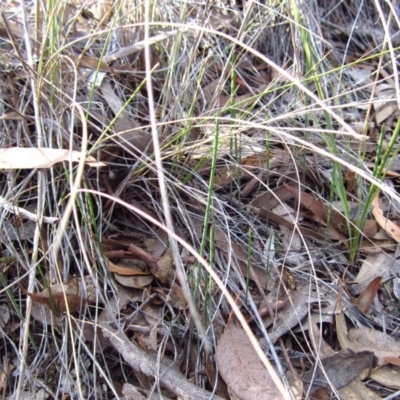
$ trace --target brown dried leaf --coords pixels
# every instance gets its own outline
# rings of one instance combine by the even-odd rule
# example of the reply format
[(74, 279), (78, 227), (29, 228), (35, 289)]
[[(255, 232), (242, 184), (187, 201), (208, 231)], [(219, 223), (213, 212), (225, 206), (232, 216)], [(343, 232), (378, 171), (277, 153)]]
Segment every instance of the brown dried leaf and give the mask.
[[(216, 225), (214, 225), (214, 234), (215, 242), (217, 246), (226, 257), (229, 257), (229, 253), (233, 256), (233, 260), (236, 262), (242, 273), (244, 277), (247, 277), (249, 272), (248, 268), (247, 259), (248, 258), (246, 249), (241, 245), (233, 240), (229, 240), (227, 234), (223, 230), (223, 229)], [(254, 265), (250, 269), (250, 278), (254, 280), (257, 279), (262, 285), (266, 285), (267, 281), (269, 277), (266, 271), (263, 269)]]
[(122, 285), (126, 287), (134, 288), (139, 289), (145, 288), (146, 286), (150, 285), (153, 280), (153, 276), (151, 274), (137, 275), (133, 275), (129, 276), (121, 275), (114, 273), (115, 280)]
[(267, 220), (282, 226), (286, 227), (292, 231), (300, 230), (303, 236), (311, 237), (319, 241), (324, 242), (325, 240), (325, 236), (317, 231), (315, 230), (309, 229), (305, 227), (300, 225), (296, 225), (290, 221), (289, 221), (284, 218), (265, 208), (256, 209), (258, 208), (253, 208), (252, 211), (261, 217)]
[(400, 390), (400, 369), (395, 367), (389, 366), (385, 366), (375, 370), (370, 374), (370, 378), (384, 386), (397, 390)]
[(217, 345), (216, 352), (216, 361), (218, 369), (225, 382), (231, 391), (242, 400), (249, 400), (270, 399), (268, 400), (282, 399), (271, 377), (260, 360), (243, 329), (231, 321), (227, 326)]
[(96, 301), (95, 287), (91, 282), (90, 276), (86, 276), (83, 283), (81, 278), (75, 278), (70, 280), (65, 283), (51, 285), (50, 288), (38, 293), (30, 293), (20, 286), (22, 292), (31, 297), (34, 302), (47, 306), (55, 313), (68, 311), (72, 313), (78, 310), (86, 303), (95, 303)]
[(172, 287), (171, 289), (170, 296), (170, 301), (173, 308), (176, 308), (180, 310), (184, 310), (187, 306), (187, 302), (183, 291), (181, 287), (175, 283)]
[(390, 364), (394, 366), (400, 366), (400, 358), (394, 357), (383, 357), (383, 363), (386, 364)]
[(157, 257), (161, 257), (164, 253), (168, 247), (168, 234), (164, 231), (160, 229), (159, 229), (154, 232), (155, 236), (153, 237), (145, 237), (143, 240), (144, 246), (147, 252), (151, 254), (152, 256)]
[(357, 309), (361, 312), (365, 314), (367, 314), (370, 308), (379, 288), (382, 278), (380, 276), (373, 279), (359, 296), (354, 304)]
[(363, 234), (368, 238), (373, 238), (377, 233), (379, 228), (377, 222), (374, 220), (367, 220), (365, 223), (363, 231)]
[(396, 247), (396, 242), (392, 239), (388, 237), (383, 239), (377, 238), (376, 237), (373, 239), (364, 239), (361, 244), (360, 251), (365, 254), (373, 254), (380, 253), (383, 251), (394, 251)]
[(316, 386), (321, 386), (329, 389), (331, 385), (336, 389), (346, 386), (349, 382), (361, 374), (364, 370), (368, 370), (368, 373), (374, 366), (374, 354), (370, 351), (366, 351), (355, 353), (349, 349), (345, 349), (329, 357), (322, 359), (321, 361), (323, 368), (321, 368), (318, 364), (316, 372), (313, 368), (307, 372), (304, 377), (304, 381)]
[(347, 224), (346, 218), (342, 214), (331, 207), (327, 206), (323, 201), (318, 200), (311, 195), (303, 192), (301, 192), (297, 189), (285, 184), (286, 189), (294, 196), (296, 197), (301, 204), (311, 212), (314, 217), (314, 220), (326, 227), (328, 220), (330, 215), (330, 228), (337, 234), (337, 239), (344, 240), (348, 239)]
[[(357, 377), (351, 381), (345, 386), (337, 390), (340, 395), (340, 398), (344, 400), (358, 400), (360, 399), (377, 400), (381, 398), (365, 386), (361, 380), (361, 377)], [(335, 354), (333, 350), (322, 338), (319, 329), (313, 321), (311, 324), (312, 330), (312, 334), (313, 344), (315, 351), (317, 351), (321, 358), (327, 358)], [(329, 400), (331, 397), (329, 393)], [(326, 390), (326, 388), (322, 388)]]
[[(78, 162), (82, 156), (82, 153), (77, 151), (72, 151), (65, 149), (41, 148), (34, 148), (12, 147), (13, 148), (0, 149), (0, 169), (32, 169), (36, 168), (39, 169), (50, 168), (55, 164), (60, 162), (72, 160), (74, 162)], [(96, 167), (105, 166), (105, 164), (101, 162), (97, 162), (96, 159), (91, 156), (87, 156), (85, 162), (90, 166)]]
[(377, 222), (386, 232), (386, 233), (398, 243), (400, 243), (400, 227), (395, 223), (385, 217), (382, 210), (380, 206), (379, 191), (378, 191), (372, 203), (373, 208), (372, 213), (375, 218)]
[(370, 389), (364, 385), (364, 383), (359, 379), (357, 378), (349, 382), (349, 384), (342, 388), (338, 390), (339, 395), (342, 400), (382, 400), (382, 398)]
[(258, 208), (263, 208), (267, 210), (271, 210), (280, 204), (291, 198), (292, 198), (292, 194), (287, 190), (285, 186), (280, 186), (273, 190), (269, 190), (259, 195), (252, 200), (251, 205)]
[(265, 152), (261, 154), (252, 154), (246, 157), (241, 158), (240, 164), (236, 165), (234, 164), (223, 167), (217, 169), (217, 173), (214, 179), (214, 186), (221, 187), (235, 180), (239, 177), (243, 178), (248, 176), (252, 174), (255, 170), (260, 169), (265, 167), (266, 163), (266, 157)]
[(149, 272), (145, 271), (139, 267), (136, 263), (132, 262), (134, 260), (120, 260), (117, 265), (109, 260), (108, 261), (108, 267), (110, 271), (119, 275), (129, 276), (140, 275), (149, 275)]
[(101, 71), (110, 73), (111, 69), (107, 63), (97, 58), (83, 55), (79, 57), (76, 56), (71, 54), (69, 58), (75, 62), (77, 67), (80, 68), (86, 68), (94, 70), (99, 70)]
[(150, 267), (150, 271), (156, 279), (165, 284), (167, 284), (172, 280), (173, 276), (173, 270), (172, 265), (173, 263), (172, 256), (169, 250), (167, 250), (161, 258), (157, 261), (156, 266), (157, 267), (151, 268)]
[(211, 358), (209, 356), (206, 361), (206, 373), (210, 383), (213, 388), (216, 386), (216, 393), (226, 399), (229, 399), (229, 396), (226, 384), (222, 379), (218, 373), (213, 362), (209, 359)]
[(109, 106), (117, 117), (114, 127), (117, 134), (116, 139), (124, 145), (129, 144), (132, 146), (133, 150), (140, 152), (144, 152), (147, 148), (148, 152), (152, 152), (152, 136), (147, 132), (143, 131), (140, 127), (139, 123), (132, 119), (127, 111), (125, 111), (124, 103), (115, 92), (109, 80), (105, 79), (101, 86), (101, 91)]

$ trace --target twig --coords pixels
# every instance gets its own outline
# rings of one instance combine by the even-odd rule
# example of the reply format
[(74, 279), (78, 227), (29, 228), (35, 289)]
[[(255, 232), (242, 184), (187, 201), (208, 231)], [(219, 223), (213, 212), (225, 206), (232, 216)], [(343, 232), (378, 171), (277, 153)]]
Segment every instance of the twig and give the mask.
[[(8, 211), (9, 212), (16, 215), (20, 215), (29, 220), (33, 221), (38, 222), (38, 218), (37, 215), (22, 208), (15, 206), (9, 201), (5, 200), (4, 197), (0, 196), (0, 207), (2, 207)], [(43, 217), (42, 222), (50, 224), (52, 224), (60, 219), (56, 217)]]
[(146, 353), (142, 350), (133, 342), (129, 341), (125, 334), (116, 330), (105, 324), (100, 324), (104, 336), (109, 339), (113, 347), (122, 355), (125, 360), (135, 371), (139, 371), (150, 377), (155, 377), (159, 373), (158, 378), (163, 387), (172, 392), (182, 399), (208, 400), (212, 398), (214, 400), (223, 400), (222, 398), (192, 384), (180, 373), (169, 366), (162, 364), (158, 369), (156, 358)]

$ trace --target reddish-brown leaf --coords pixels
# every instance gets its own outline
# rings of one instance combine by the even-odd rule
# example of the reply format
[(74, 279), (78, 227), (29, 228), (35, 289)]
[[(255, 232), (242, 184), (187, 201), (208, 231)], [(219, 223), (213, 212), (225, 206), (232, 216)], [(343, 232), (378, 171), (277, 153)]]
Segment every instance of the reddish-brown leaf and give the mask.
[(294, 196), (296, 197), (301, 204), (311, 212), (315, 221), (325, 226), (326, 226), (329, 219), (330, 227), (336, 234), (338, 239), (344, 240), (348, 238), (347, 226), (347, 222), (345, 217), (339, 212), (325, 204), (323, 201), (318, 200), (311, 195), (303, 192), (301, 192), (297, 189), (288, 185), (285, 185), (286, 189)]
[(90, 277), (86, 276), (84, 284), (80, 278), (75, 278), (70, 280), (65, 283), (51, 285), (48, 290), (46, 289), (39, 293), (30, 293), (20, 286), (21, 290), (27, 295), (30, 296), (33, 301), (48, 307), (55, 313), (68, 311), (70, 312), (74, 312), (80, 309), (83, 304), (87, 303), (92, 303), (96, 301), (96, 297), (94, 292), (95, 288), (90, 282)]
[(367, 314), (370, 308), (379, 288), (382, 278), (383, 277), (378, 276), (371, 281), (361, 294), (360, 294), (355, 303), (355, 305), (359, 311), (365, 314)]

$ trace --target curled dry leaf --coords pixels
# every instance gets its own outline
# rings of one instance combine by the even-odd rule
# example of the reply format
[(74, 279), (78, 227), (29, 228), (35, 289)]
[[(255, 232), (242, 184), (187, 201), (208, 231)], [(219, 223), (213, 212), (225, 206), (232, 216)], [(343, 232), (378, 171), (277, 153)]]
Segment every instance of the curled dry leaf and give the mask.
[(282, 398), (271, 377), (265, 368), (258, 356), (244, 330), (233, 322), (229, 322), (216, 347), (216, 361), (219, 372), (230, 390), (233, 394), (242, 400), (256, 400), (263, 399), (276, 400)]
[(82, 55), (79, 57), (76, 56), (71, 54), (68, 58), (75, 62), (76, 66), (79, 68), (86, 68), (91, 69), (95, 71), (97, 70), (105, 72), (110, 73), (112, 72), (110, 66), (103, 60), (101, 60), (97, 58), (84, 55)]
[(400, 227), (395, 223), (385, 217), (382, 210), (380, 206), (379, 191), (378, 191), (374, 199), (372, 204), (373, 208), (372, 213), (375, 218), (377, 222), (386, 232), (386, 233), (398, 243), (400, 243)]
[(143, 288), (149, 285), (153, 281), (153, 277), (150, 273), (139, 268), (134, 262), (136, 260), (121, 260), (117, 265), (109, 260), (108, 261), (108, 267), (110, 271), (114, 273), (114, 276), (117, 282), (126, 287), (134, 288), (139, 289)]
[(20, 286), (22, 292), (31, 297), (34, 302), (47, 306), (55, 313), (68, 311), (72, 313), (78, 310), (86, 303), (96, 303), (96, 289), (91, 280), (90, 276), (85, 276), (83, 283), (81, 278), (75, 278), (70, 280), (65, 283), (51, 285), (49, 288), (39, 293), (30, 293)]
[[(0, 149), (0, 169), (29, 169), (38, 168), (36, 169), (50, 168), (55, 164), (60, 162), (72, 160), (73, 162), (77, 162), (84, 156), (81, 152), (75, 151), (71, 151), (67, 149), (39, 148), (32, 148), (12, 147), (14, 148)], [(90, 166), (96, 167), (105, 166), (105, 164), (101, 162), (97, 162), (92, 156), (87, 156), (85, 162)]]

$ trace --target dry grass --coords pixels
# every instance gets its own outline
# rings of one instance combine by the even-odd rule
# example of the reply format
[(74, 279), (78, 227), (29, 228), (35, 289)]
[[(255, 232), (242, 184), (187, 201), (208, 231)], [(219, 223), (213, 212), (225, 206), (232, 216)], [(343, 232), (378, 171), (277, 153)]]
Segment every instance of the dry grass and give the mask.
[[(33, 222), (3, 206), (0, 210), (0, 253), (0, 392), (6, 398), (63, 398), (105, 399), (122, 397), (122, 385), (128, 382), (140, 389), (144, 398), (175, 398), (178, 394), (160, 378), (148, 380), (143, 372), (133, 371), (122, 351), (105, 336), (105, 323), (116, 336), (133, 341), (161, 367), (161, 359), (169, 359), (191, 384), (224, 397), (206, 372), (232, 308), (242, 322), (246, 318), (269, 360), (275, 365), (286, 395), (294, 397), (294, 381), (321, 359), (308, 332), (305, 315), (313, 315), (320, 324), (322, 335), (334, 350), (340, 350), (332, 317), (338, 293), (354, 279), (371, 249), (394, 261), (398, 244), (386, 237), (377, 240), (365, 234), (365, 225), (378, 187), (384, 195), (385, 215), (394, 220), (400, 211), (397, 182), (387, 170), (398, 174), (398, 114), (400, 99), (398, 79), (399, 9), (380, 1), (337, 2), (314, 0), (307, 3), (271, 1), (269, 7), (256, 2), (174, 2), (170, 0), (140, 3), (133, 0), (87, 4), (51, 1), (23, 6), (9, 2), (2, 3), (0, 77), (0, 147), (48, 147), (82, 151), (107, 164), (100, 169), (65, 161), (45, 170), (3, 170), (0, 175), (0, 193), (4, 200), (37, 215)], [(399, 271), (394, 262), (367, 317), (354, 308), (350, 294), (343, 295), (350, 319), (357, 325), (386, 331), (398, 340), (398, 308), (392, 280)], [(298, 322), (279, 334), (273, 319), (268, 323), (259, 315), (264, 300), (273, 305), (307, 286), (311, 298)], [(140, 259), (153, 282), (133, 289), (118, 285), (107, 262), (128, 258)], [(55, 285), (87, 276), (75, 310), (60, 291), (60, 304), (43, 307), (25, 292), (39, 292)], [(285, 184), (311, 194), (329, 209), (327, 216), (314, 211), (285, 189)], [(165, 249), (174, 267), (161, 279), (158, 261)], [(368, 382), (367, 386), (383, 397), (395, 393), (396, 389)], [(347, 221), (338, 235), (334, 211), (341, 212)], [(60, 219), (56, 224), (43, 223), (45, 215)], [(276, 218), (280, 204), (281, 217), (291, 217), (285, 222)], [(132, 243), (147, 254), (133, 253)], [(304, 384), (302, 398), (311, 396)], [(284, 373), (291, 368), (291, 378)]]

